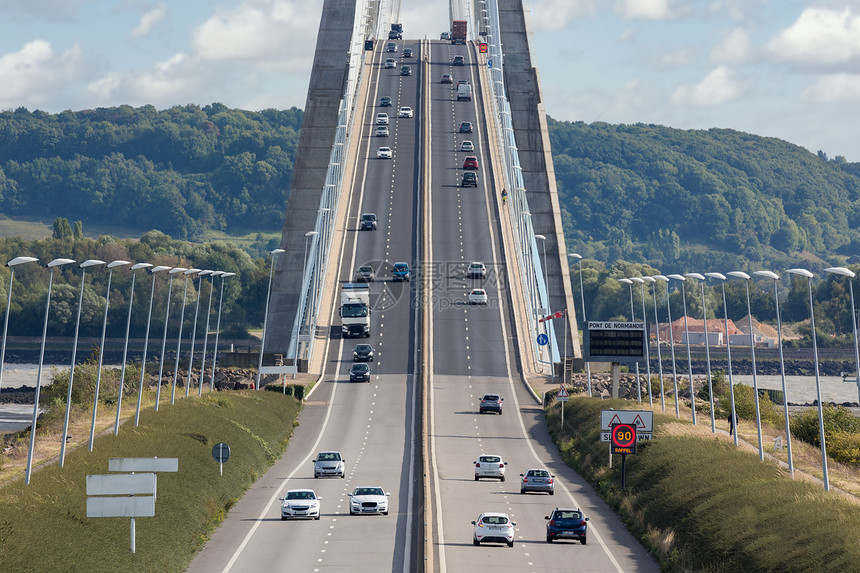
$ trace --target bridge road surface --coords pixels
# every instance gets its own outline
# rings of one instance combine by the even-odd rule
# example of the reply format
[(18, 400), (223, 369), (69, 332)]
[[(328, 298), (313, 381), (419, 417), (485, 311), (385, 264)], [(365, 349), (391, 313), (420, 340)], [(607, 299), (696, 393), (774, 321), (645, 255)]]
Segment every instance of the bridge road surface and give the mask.
[[(429, 85), (431, 92), (430, 224), (433, 271), (432, 314), (431, 443), (433, 463), (436, 570), (441, 572), (484, 571), (542, 572), (579, 570), (593, 572), (659, 571), (656, 564), (611, 511), (578, 475), (565, 467), (546, 430), (542, 410), (523, 387), (516, 372), (509, 307), (505, 283), (509, 280), (499, 251), (499, 227), (492, 195), (501, 192), (501, 184), (494, 190), (488, 177), (488, 146), (480, 94), (476, 89), (471, 102), (457, 102), (456, 81), (466, 79), (477, 88), (477, 66), (472, 48), (433, 41)], [(545, 543), (545, 518), (555, 506), (581, 507), (590, 519), (587, 546), (571, 541)], [(472, 521), (485, 511), (507, 512), (517, 525), (514, 548), (499, 543), (474, 547)], [(519, 474), (532, 467), (548, 467), (556, 477), (556, 494), (519, 494)], [(486, 480), (474, 481), (474, 462), (480, 454), (499, 454), (508, 463), (506, 481)], [(459, 188), (464, 156), (479, 156), (478, 188)], [(498, 393), (505, 398), (502, 416), (477, 414), (479, 401), (484, 392)], [(465, 302), (470, 288), (485, 287), (490, 299), (486, 307), (471, 307)], [(484, 281), (466, 278), (466, 266), (472, 260), (485, 262), (489, 274)], [(460, 121), (472, 121), (475, 133), (467, 135), (457, 133)], [(459, 145), (465, 138), (475, 142), (476, 152), (459, 152)], [(450, 65), (455, 55), (465, 55), (467, 67)], [(454, 85), (440, 84), (442, 73), (453, 73)]]
[[(216, 533), (190, 565), (188, 572), (331, 571), (414, 571), (419, 542), (415, 534), (421, 521), (410, 498), (421, 478), (420, 467), (416, 469), (416, 398), (414, 330), (417, 326), (412, 301), (414, 280), (409, 283), (391, 283), (391, 264), (402, 260), (415, 267), (419, 184), (416, 165), (419, 131), (418, 96), (422, 78), (418, 62), (419, 42), (399, 41), (397, 54), (375, 53), (362, 134), (360, 157), (348, 220), (348, 233), (339, 275), (340, 283), (350, 282), (357, 266), (371, 263), (377, 270), (376, 282), (371, 283), (372, 331), (369, 339), (341, 339), (338, 331), (331, 341), (324, 380), (305, 406), (286, 454), (237, 503)], [(281, 521), (278, 497), (296, 488), (313, 488), (322, 498), (320, 520)], [(389, 515), (349, 516), (349, 492), (361, 485), (380, 485), (389, 493)], [(373, 378), (369, 384), (349, 384), (348, 375), (354, 344), (369, 341), (376, 349), (376, 361), (370, 364)], [(346, 478), (313, 478), (313, 459), (319, 450), (340, 450), (346, 461)], [(380, 219), (377, 232), (358, 232), (358, 219), (361, 212), (375, 212)], [(389, 137), (374, 137), (376, 115), (381, 110), (390, 114)], [(402, 104), (417, 110), (414, 119), (397, 119), (397, 111)], [(378, 146), (394, 148), (394, 160), (375, 159)], [(393, 97), (392, 108), (377, 108), (379, 98), (386, 95)], [(413, 76), (399, 76), (401, 61), (413, 66)], [(385, 57), (396, 57), (396, 69), (381, 69)], [(402, 48), (412, 47), (416, 56), (411, 60), (402, 58)], [(335, 332), (341, 324), (333, 308)], [(223, 469), (229, 472), (231, 460)]]

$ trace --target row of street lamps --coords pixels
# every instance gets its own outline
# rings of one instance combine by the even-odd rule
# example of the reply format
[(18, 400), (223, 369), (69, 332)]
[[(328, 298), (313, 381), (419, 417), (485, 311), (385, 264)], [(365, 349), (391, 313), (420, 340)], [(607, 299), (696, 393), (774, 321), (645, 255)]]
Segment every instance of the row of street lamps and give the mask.
[[(186, 387), (186, 397), (189, 392), (198, 314), (204, 277), (210, 276), (209, 310), (208, 308), (199, 384), (199, 395), (202, 394), (203, 379), (207, 353), (208, 334), (215, 278), (221, 277), (221, 289), (218, 309), (217, 330), (211, 366), (210, 390), (214, 387), (214, 383), (225, 278), (236, 276), (233, 272), (154, 266), (149, 263), (133, 263), (119, 259), (108, 263), (101, 260), (91, 259), (78, 264), (82, 271), (70, 369), (68, 391), (59, 463), (60, 467), (64, 466), (74, 379), (83, 295), (87, 268), (101, 266), (109, 270), (95, 388), (88, 450), (93, 451), (98, 403), (103, 363), (107, 317), (110, 304), (110, 292), (113, 272), (115, 268), (131, 265), (132, 276), (122, 363), (119, 386), (114, 434), (118, 433), (121, 412), (123, 384), (127, 362), (128, 347), (137, 269), (148, 269), (152, 276), (149, 306), (135, 418), (135, 427), (139, 424), (154, 296), (156, 273), (167, 271), (170, 276), (164, 326), (155, 409), (158, 411), (165, 354), (173, 277), (181, 273), (185, 278), (182, 312), (180, 317), (175, 367), (171, 393), (171, 404), (174, 404), (188, 283), (188, 279), (200, 278), (193, 328)], [(31, 478), (46, 340), (54, 272), (56, 268), (76, 263), (73, 259), (57, 258), (45, 265), (50, 270), (38, 367), (25, 482), (29, 484)], [(38, 261), (36, 257), (15, 257), (5, 265), (11, 269), (2, 342), (0, 349), (0, 389), (2, 382), (14, 273), (17, 266)]]
[[(643, 320), (645, 320), (645, 292), (647, 283), (665, 282), (666, 288), (666, 302), (669, 324), (670, 343), (676, 418), (680, 416), (671, 311), (669, 301), (669, 282), (674, 279), (681, 283), (688, 365), (688, 376), (691, 400), (692, 420), (696, 425), (695, 392), (691, 359), (690, 339), (687, 318), (685, 284), (688, 279), (699, 280), (701, 285), (708, 386), (710, 406), (711, 430), (715, 433), (714, 403), (705, 300), (705, 284), (708, 278), (718, 280), (722, 291), (732, 423), (736, 420), (736, 410), (725, 289), (725, 283), (729, 277), (745, 280), (748, 316), (750, 321), (749, 332), (753, 378), (753, 384), (759, 457), (764, 459), (760, 404), (758, 390), (755, 353), (755, 336), (753, 330), (750, 299), (750, 283), (753, 277), (743, 271), (732, 271), (724, 275), (717, 272), (644, 276), (617, 279), (630, 287), (631, 307), (631, 319), (635, 320), (632, 289), (635, 282), (641, 285)], [(829, 491), (829, 482), (818, 357), (811, 283), (814, 273), (800, 267), (786, 270), (790, 274), (805, 277), (807, 281), (812, 336), (824, 488)], [(789, 472), (793, 475), (794, 469), (783, 348), (777, 281), (781, 277), (772, 271), (754, 271), (752, 275), (772, 281), (776, 311), (787, 451)], [(832, 267), (824, 270), (828, 273), (847, 277), (850, 291), (858, 390), (860, 395), (860, 347), (858, 339), (852, 279), (857, 275), (845, 267)], [(657, 294), (655, 285), (654, 292), (654, 318), (656, 326), (661, 399), (661, 408), (665, 410), (662, 361), (659, 333), (660, 326), (657, 309)], [(583, 322), (586, 323), (584, 291), (582, 284), (582, 256), (574, 253), (568, 256), (579, 261), (579, 271)], [(648, 364), (648, 394), (651, 405), (650, 368), (650, 354), (645, 353)], [(637, 386), (641, 403), (641, 385), (637, 367)], [(736, 425), (733, 434), (734, 444), (738, 446), (738, 434)], [(591, 376), (588, 370), (588, 395), (591, 396)]]

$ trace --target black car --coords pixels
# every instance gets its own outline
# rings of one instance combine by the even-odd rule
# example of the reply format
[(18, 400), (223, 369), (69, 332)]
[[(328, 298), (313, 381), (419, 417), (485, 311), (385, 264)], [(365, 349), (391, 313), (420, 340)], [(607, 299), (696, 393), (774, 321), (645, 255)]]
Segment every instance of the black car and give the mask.
[(466, 171), (463, 175), (461, 183), (461, 187), (477, 187), (477, 176), (475, 172), (471, 171)]
[(547, 526), (546, 539), (547, 543), (551, 543), (555, 540), (562, 539), (568, 539), (579, 540), (582, 545), (585, 545), (587, 541), (587, 522), (589, 519), (578, 509), (568, 509), (556, 508), (551, 515), (544, 517), (548, 521)]
[(377, 230), (377, 218), (376, 214), (372, 213), (366, 213), (362, 214), (360, 224), (360, 230)]
[(370, 382), (370, 376), (371, 372), (369, 367), (366, 363), (358, 362), (353, 364), (350, 370), (350, 382)]
[(482, 414), (486, 412), (497, 412), (500, 416), (502, 413), (502, 405), (503, 399), (497, 394), (486, 394), (482, 397), (479, 409), (479, 413)]
[(462, 133), (472, 133), (473, 131), (473, 127), (471, 122), (461, 122), (460, 126), (459, 127), (459, 132)]
[(412, 58), (413, 56), (413, 50), (410, 48), (405, 48), (403, 51), (403, 57), (406, 58)]
[(411, 66), (405, 65), (401, 67), (401, 71), (400, 74), (402, 76), (411, 76), (412, 74), (412, 70)]
[(375, 350), (371, 345), (367, 344), (359, 344), (354, 347), (353, 353), (353, 358), (354, 362), (370, 362), (374, 361), (374, 354)]
[(392, 106), (392, 98), (389, 96), (383, 96), (380, 100), (380, 107), (388, 107)]
[(452, 64), (455, 66), (464, 66), (465, 64), (464, 56), (460, 55), (456, 55), (458, 56), (454, 56)]

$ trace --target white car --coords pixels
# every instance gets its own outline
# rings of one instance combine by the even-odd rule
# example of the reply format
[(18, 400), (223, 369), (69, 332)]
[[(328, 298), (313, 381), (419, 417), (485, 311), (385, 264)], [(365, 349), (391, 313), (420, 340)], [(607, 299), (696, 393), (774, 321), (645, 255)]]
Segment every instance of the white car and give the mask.
[(309, 489), (297, 489), (287, 491), (286, 496), (278, 499), (282, 500), (281, 513), (281, 519), (286, 520), (290, 518), (305, 517), (310, 517), (316, 520), (320, 520), (320, 501), (322, 498), (317, 496), (313, 490)]
[(388, 125), (389, 123), (389, 117), (387, 113), (381, 112), (383, 113), (378, 113), (376, 116), (376, 124), (379, 125)]
[(412, 118), (413, 116), (413, 111), (411, 107), (406, 106), (399, 108), (399, 112), (398, 116), (401, 118)]
[(468, 140), (464, 140), (461, 144), (460, 147), (460, 151), (467, 152), (473, 152), (474, 150), (474, 145), (472, 141)]
[(514, 543), (514, 527), (516, 523), (511, 521), (506, 513), (482, 513), (477, 520), (471, 522), (474, 527), (473, 545), (477, 546), (484, 542), (506, 543), (509, 547), (513, 547)]
[(484, 305), (488, 304), (488, 296), (486, 290), (482, 289), (472, 289), (468, 296), (468, 300), (469, 304), (479, 304)]
[(384, 68), (387, 69), (392, 69), (396, 68), (396, 60), (392, 58), (389, 58), (385, 60), (384, 64)]
[(350, 515), (374, 513), (380, 513), (384, 515), (388, 515), (388, 499), (390, 493), (384, 491), (382, 487), (376, 486), (358, 486), (352, 493), (348, 494), (350, 498)]
[(377, 158), (382, 158), (391, 159), (392, 157), (392, 152), (391, 148), (387, 147), (379, 147), (377, 153)]
[(481, 279), (486, 278), (486, 266), (481, 262), (471, 262), (468, 267), (467, 274), (470, 278), (479, 278)]
[(325, 476), (333, 476), (345, 478), (345, 461), (339, 452), (335, 451), (321, 451), (314, 460), (314, 478)]
[(380, 137), (388, 137), (389, 135), (389, 129), (386, 125), (381, 125), (376, 127), (375, 132), (375, 136)]
[(474, 462), (474, 478), (476, 482), (481, 478), (496, 478), (503, 482), (505, 481), (505, 474), (507, 463), (502, 460), (501, 456), (497, 455), (482, 455)]

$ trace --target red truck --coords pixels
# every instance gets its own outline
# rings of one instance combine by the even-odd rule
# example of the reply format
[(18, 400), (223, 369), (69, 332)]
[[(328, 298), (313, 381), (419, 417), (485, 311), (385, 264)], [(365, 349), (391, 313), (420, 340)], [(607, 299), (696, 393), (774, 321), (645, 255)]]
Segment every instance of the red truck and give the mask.
[(464, 20), (452, 20), (452, 32), (450, 36), (452, 44), (466, 44), (467, 28), (467, 22)]

